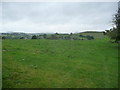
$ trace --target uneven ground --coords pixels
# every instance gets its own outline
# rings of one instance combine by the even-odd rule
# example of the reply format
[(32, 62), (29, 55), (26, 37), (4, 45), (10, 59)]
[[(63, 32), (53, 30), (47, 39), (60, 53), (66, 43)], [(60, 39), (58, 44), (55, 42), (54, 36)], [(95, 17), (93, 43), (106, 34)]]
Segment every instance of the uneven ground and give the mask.
[(3, 88), (9, 88), (7, 87), (14, 88), (66, 88), (116, 88), (118, 83), (118, 49), (118, 45), (113, 43), (110, 43), (108, 39), (97, 39), (95, 40), (78, 40), (74, 41), (70, 40), (4, 40), (2, 41), (3, 45), (2, 55), (3, 69)]

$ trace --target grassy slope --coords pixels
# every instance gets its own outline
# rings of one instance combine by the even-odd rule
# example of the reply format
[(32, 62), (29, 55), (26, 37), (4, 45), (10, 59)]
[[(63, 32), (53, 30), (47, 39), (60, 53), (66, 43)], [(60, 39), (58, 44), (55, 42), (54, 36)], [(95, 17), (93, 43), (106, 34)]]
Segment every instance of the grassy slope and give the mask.
[(110, 88), (117, 87), (118, 65), (118, 57), (117, 44), (109, 43), (107, 39), (95, 39), (97, 40), (92, 40), (90, 41), (86, 40), (80, 41), (60, 40), (3, 40), (3, 87), (16, 87), (33, 88), (31, 87), (38, 88), (50, 88), (54, 87), (59, 88), (59, 87), (70, 88), (92, 88), (90, 87), (97, 88), (101, 88), (108, 87)]

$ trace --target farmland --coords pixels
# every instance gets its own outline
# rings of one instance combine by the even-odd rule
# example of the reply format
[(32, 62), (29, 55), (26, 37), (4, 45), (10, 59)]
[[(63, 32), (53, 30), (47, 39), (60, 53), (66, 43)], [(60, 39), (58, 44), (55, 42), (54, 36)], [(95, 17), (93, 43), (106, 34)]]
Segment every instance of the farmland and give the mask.
[(0, 38), (5, 39), (33, 39), (33, 36), (35, 36), (34, 40), (35, 39), (47, 39), (52, 40), (50, 39), (55, 40), (62, 40), (60, 39), (65, 40), (90, 40), (98, 38), (103, 38), (104, 37), (103, 32), (96, 32), (98, 31), (94, 32), (86, 31), (88, 32), (74, 33), (68, 33), (70, 34), (66, 33), (27, 33), (17, 32), (5, 33), (1, 33), (1, 34)]
[(26, 39), (6, 39), (2, 41), (2, 52), (3, 72), (3, 79), (2, 77), (3, 83), (3, 88), (116, 88), (118, 84), (118, 44), (110, 43), (108, 38), (101, 38), (103, 39), (87, 40), (60, 40), (34, 39), (35, 40), (30, 39), (24, 40)]

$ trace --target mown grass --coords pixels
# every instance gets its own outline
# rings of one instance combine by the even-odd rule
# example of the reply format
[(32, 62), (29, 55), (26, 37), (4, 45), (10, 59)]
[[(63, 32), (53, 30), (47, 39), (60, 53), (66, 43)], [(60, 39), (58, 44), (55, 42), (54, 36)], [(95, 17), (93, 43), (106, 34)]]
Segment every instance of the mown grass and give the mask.
[(118, 45), (116, 44), (110, 43), (108, 39), (97, 39), (95, 40), (78, 40), (74, 41), (70, 40), (3, 40), (3, 55), (2, 53), (3, 61), (3, 88), (116, 88), (118, 84)]

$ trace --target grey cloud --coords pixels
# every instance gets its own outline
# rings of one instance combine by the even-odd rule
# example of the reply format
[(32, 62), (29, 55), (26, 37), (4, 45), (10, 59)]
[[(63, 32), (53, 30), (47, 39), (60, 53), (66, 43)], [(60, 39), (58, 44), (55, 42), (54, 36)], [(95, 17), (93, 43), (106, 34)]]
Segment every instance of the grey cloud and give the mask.
[[(25, 23), (23, 22), (29, 23), (27, 24), (33, 23), (35, 26), (39, 24), (40, 25), (46, 25), (46, 27), (51, 25), (53, 26), (56, 25), (60, 26), (61, 25), (67, 25), (64, 27), (67, 27), (68, 23), (70, 25), (86, 25), (86, 29), (90, 29), (92, 30), (96, 29), (100, 30), (101, 29), (105, 29), (106, 27), (110, 27), (111, 22), (112, 18), (112, 15), (116, 12), (117, 8), (117, 3), (113, 2), (92, 2), (84, 3), (86, 2), (74, 2), (76, 3), (71, 2), (67, 2), (61, 3), (62, 2), (56, 3), (24, 3), (14, 3), (10, 2), (12, 3), (3, 3), (3, 10), (2, 14), (3, 16), (3, 24), (4, 22), (7, 26), (8, 25), (12, 26), (12, 23), (19, 23), (19, 28), (22, 24), (22, 22)], [(26, 30), (27, 28), (22, 27), (21, 29)], [(41, 32), (44, 28), (40, 29), (38, 32)], [(17, 29), (18, 27), (17, 26), (12, 29)], [(44, 29), (48, 30), (47, 29), (49, 30), (49, 27)], [(79, 27), (80, 30), (85, 28), (83, 28)], [(71, 26), (72, 30), (70, 31), (74, 31), (72, 27), (72, 26)], [(87, 28), (87, 26), (90, 26), (90, 25), (92, 26)], [(67, 28), (62, 28), (62, 29), (66, 29)], [(54, 28), (57, 29), (57, 27)], [(33, 29), (29, 30), (32, 31), (32, 30)], [(59, 32), (59, 27), (58, 30)], [(9, 29), (8, 27), (7, 29)], [(5, 25), (4, 26), (5, 28)], [(76, 26), (73, 26), (74, 27)]]

